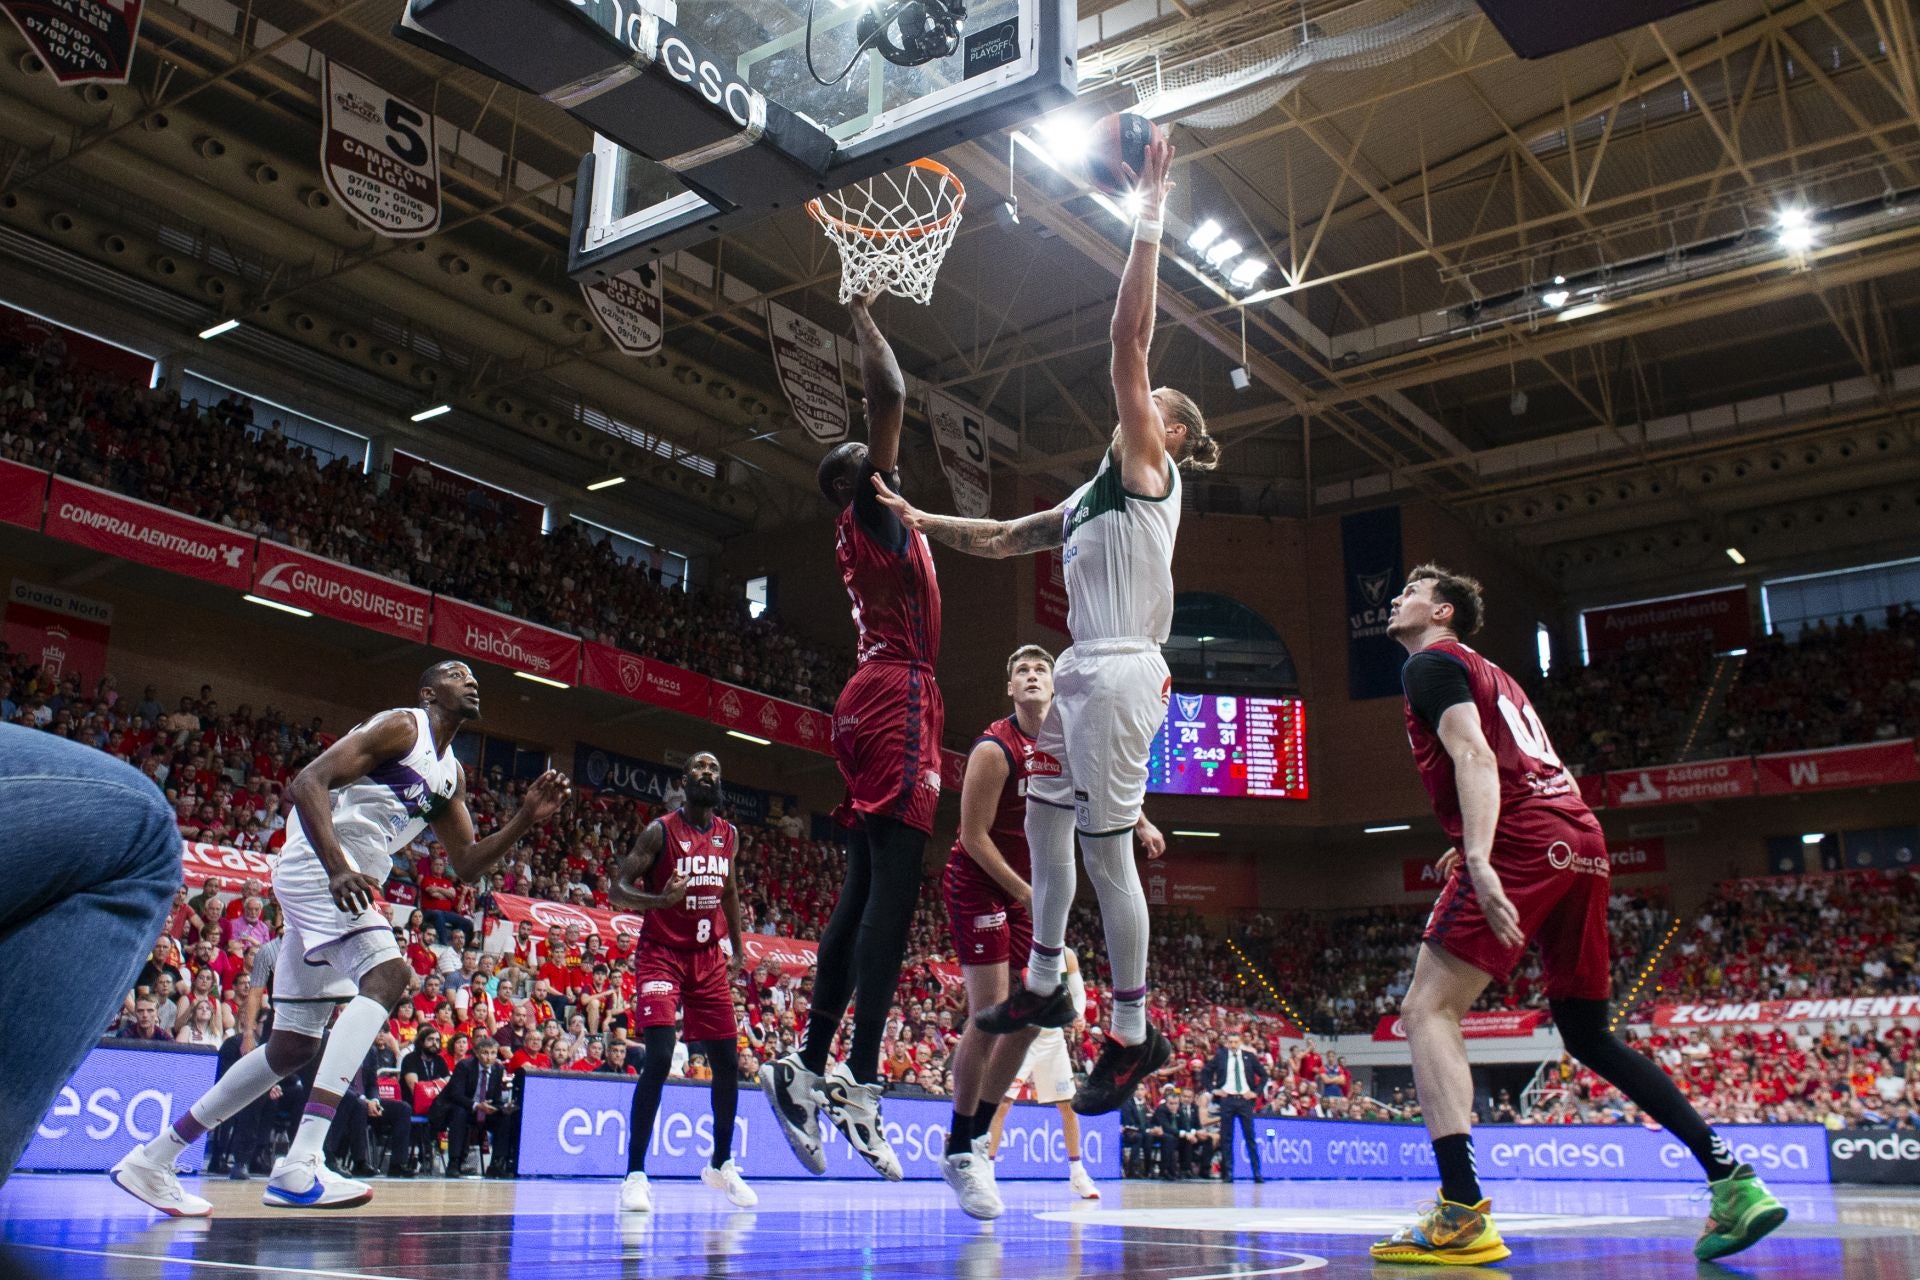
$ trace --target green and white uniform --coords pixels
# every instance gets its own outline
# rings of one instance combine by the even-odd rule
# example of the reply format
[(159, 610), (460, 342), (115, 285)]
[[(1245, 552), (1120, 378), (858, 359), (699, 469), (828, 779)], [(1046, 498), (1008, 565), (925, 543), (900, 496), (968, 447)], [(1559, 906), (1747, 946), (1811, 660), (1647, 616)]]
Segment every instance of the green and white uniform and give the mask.
[(1142, 813), (1151, 743), (1165, 718), (1170, 679), (1160, 648), (1170, 633), (1174, 600), (1171, 567), (1181, 512), (1181, 476), (1169, 457), (1167, 495), (1155, 499), (1126, 491), (1116, 454), (1110, 449), (1093, 478), (1071, 495), (1064, 521), (1064, 563), (1072, 643), (1055, 665), (1055, 698), (1036, 741), (1036, 751), (1055, 758), (1061, 766), (1058, 776), (1029, 775), (1029, 799), (1073, 811), (1079, 832), (1107, 836), (1130, 830)]

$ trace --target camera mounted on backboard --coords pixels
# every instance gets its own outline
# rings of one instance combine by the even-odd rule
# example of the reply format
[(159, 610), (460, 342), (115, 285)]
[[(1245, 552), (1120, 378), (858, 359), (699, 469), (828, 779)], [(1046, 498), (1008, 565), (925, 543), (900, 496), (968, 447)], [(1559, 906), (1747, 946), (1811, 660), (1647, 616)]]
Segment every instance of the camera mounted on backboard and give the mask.
[(860, 47), (877, 49), (886, 61), (896, 66), (911, 67), (951, 56), (958, 48), (966, 17), (965, 0), (901, 0), (881, 8), (869, 8), (858, 21), (857, 36)]

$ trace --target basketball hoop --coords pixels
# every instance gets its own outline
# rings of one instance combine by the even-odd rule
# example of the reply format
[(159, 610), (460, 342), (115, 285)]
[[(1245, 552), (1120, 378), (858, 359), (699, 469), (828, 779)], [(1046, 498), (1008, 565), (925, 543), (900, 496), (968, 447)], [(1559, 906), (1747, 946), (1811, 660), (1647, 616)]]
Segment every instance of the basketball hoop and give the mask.
[(965, 198), (964, 184), (947, 167), (929, 159), (919, 159), (901, 170), (807, 201), (806, 209), (838, 249), (843, 266), (838, 298), (843, 305), (856, 296), (882, 290), (924, 304), (930, 300), (937, 272), (957, 231)]

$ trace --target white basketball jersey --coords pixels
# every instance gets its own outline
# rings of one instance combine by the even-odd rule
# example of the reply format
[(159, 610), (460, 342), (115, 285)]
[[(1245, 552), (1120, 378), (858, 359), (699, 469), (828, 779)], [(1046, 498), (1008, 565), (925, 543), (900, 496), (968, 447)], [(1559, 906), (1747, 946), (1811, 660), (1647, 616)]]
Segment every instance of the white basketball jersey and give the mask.
[[(356, 869), (384, 883), (392, 867), (392, 854), (409, 844), (445, 808), (456, 792), (461, 767), (450, 750), (436, 754), (425, 708), (402, 708), (414, 720), (416, 733), (413, 747), (400, 758), (381, 763), (364, 776), (330, 793), (331, 820), (340, 845)], [(296, 873), (320, 867), (297, 809), (289, 815), (279, 872)]]
[(1126, 492), (1114, 452), (1110, 449), (1093, 478), (1072, 494), (1064, 521), (1064, 567), (1069, 606), (1069, 632), (1074, 641), (1145, 638), (1164, 644), (1170, 633), (1174, 601), (1171, 566), (1181, 513), (1181, 478), (1178, 468), (1168, 459), (1169, 485), (1165, 498), (1144, 497)]

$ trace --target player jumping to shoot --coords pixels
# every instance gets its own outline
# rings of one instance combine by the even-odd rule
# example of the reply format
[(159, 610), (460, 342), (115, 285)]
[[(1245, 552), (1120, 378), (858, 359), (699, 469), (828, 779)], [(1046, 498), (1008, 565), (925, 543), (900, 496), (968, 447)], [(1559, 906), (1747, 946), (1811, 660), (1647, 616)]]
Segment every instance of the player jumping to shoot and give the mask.
[[(621, 867), (609, 896), (617, 906), (647, 913), (635, 961), (638, 1026), (643, 1029), (644, 1064), (632, 1101), (629, 1130), (628, 1173), (620, 1189), (619, 1206), (625, 1212), (651, 1212), (651, 1194), (644, 1164), (675, 1047), (675, 1017), (684, 1010), (684, 1037), (705, 1054), (712, 1069), (713, 1152), (701, 1180), (741, 1208), (757, 1205), (757, 1196), (741, 1178), (731, 1154), (738, 1102), (738, 1057), (731, 980), (740, 973), (744, 954), (737, 872), (738, 844), (736, 828), (713, 812), (721, 797), (721, 765), (712, 752), (699, 752), (689, 760), (682, 781), (685, 799), (681, 807), (647, 825)], [(732, 950), (721, 951), (723, 930)]]
[(1179, 466), (1207, 469), (1217, 465), (1219, 450), (1194, 402), (1178, 390), (1151, 388), (1148, 359), (1156, 311), (1157, 267), (1172, 147), (1156, 135), (1136, 184), (1141, 209), (1113, 316), (1111, 374), (1120, 424), (1095, 476), (1052, 511), (1009, 522), (926, 515), (882, 488), (884, 499), (907, 526), (969, 554), (998, 558), (1062, 546), (1072, 641), (1055, 670), (1055, 699), (1039, 733), (1038, 749), (1060, 764), (1059, 773), (1030, 780), (1025, 826), (1032, 857), (1033, 942), (1024, 983), (1007, 1001), (978, 1013), (976, 1023), (988, 1033), (1005, 1034), (1029, 1027), (1066, 1027), (1075, 1017), (1063, 970), (1065, 931), (1075, 887), (1075, 831), (1101, 908), (1114, 991), (1111, 1033), (1072, 1106), (1083, 1116), (1111, 1112), (1172, 1055), (1170, 1043), (1146, 1021), (1148, 909), (1131, 848), (1144, 801), (1150, 745), (1164, 719), (1171, 678), (1159, 648), (1170, 634), (1174, 595), (1171, 568), (1182, 503)]
[(1440, 1200), (1415, 1223), (1372, 1247), (1372, 1257), (1385, 1262), (1478, 1265), (1509, 1257), (1477, 1180), (1471, 1138), (1472, 1083), (1460, 1020), (1492, 979), (1507, 980), (1530, 942), (1539, 943), (1550, 1012), (1568, 1051), (1684, 1143), (1706, 1171), (1711, 1198), (1708, 1223), (1694, 1250), (1701, 1261), (1722, 1257), (1750, 1246), (1785, 1221), (1788, 1212), (1690, 1104), (1659, 1066), (1626, 1046), (1609, 1029), (1610, 968), (1607, 923), (1610, 863), (1602, 829), (1559, 759), (1524, 691), (1506, 673), (1462, 642), (1481, 625), (1482, 601), (1478, 582), (1427, 564), (1414, 569), (1391, 609), (1388, 630), (1411, 654), (1403, 669), (1406, 723), (1417, 768), (1443, 828), (1455, 843), (1439, 864), (1447, 879), (1426, 926), (1402, 1012), (1421, 1107), (1441, 1176)]

